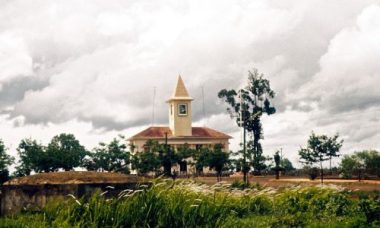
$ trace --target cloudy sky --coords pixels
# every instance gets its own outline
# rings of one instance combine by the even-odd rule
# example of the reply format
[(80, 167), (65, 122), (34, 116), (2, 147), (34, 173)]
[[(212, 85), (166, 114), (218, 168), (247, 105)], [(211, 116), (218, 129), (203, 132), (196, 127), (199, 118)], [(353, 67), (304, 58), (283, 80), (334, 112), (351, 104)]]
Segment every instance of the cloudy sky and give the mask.
[[(239, 88), (246, 83), (248, 70), (254, 67), (266, 75), (277, 95), (274, 101), (278, 113), (263, 120), (265, 137), (263, 143), (266, 155), (272, 155), (276, 149), (283, 148), (285, 156), (296, 162), (298, 148), (305, 143), (311, 131), (332, 135), (338, 131), (345, 141), (342, 151), (345, 155), (364, 148), (380, 149), (380, 0), (346, 1), (342, 0), (254, 1), (228, 0), (204, 1), (200, 0), (120, 1), (89, 0), (35, 1), (0, 0), (0, 136), (8, 147), (11, 154), (16, 155), (15, 148), (22, 138), (32, 137), (46, 144), (54, 135), (64, 132), (72, 133), (90, 149), (100, 141), (107, 141), (120, 134), (130, 136), (150, 125), (152, 121), (153, 92), (156, 87), (155, 125), (165, 125), (168, 121), (166, 100), (172, 92), (177, 75), (181, 74), (189, 91), (194, 98), (194, 125), (205, 125), (233, 135), (231, 148), (236, 150), (241, 139), (239, 130), (225, 111), (226, 106), (217, 98), (217, 92), (224, 88)], [(204, 90), (205, 116), (202, 110), (202, 86)]]

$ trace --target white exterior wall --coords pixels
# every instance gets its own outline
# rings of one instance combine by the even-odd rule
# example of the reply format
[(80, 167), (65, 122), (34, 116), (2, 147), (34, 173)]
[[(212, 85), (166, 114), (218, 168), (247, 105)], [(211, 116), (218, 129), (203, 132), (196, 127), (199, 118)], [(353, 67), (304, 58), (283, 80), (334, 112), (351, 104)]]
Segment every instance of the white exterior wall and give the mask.
[[(225, 152), (229, 152), (229, 140), (227, 139), (185, 139), (187, 140), (181, 139), (172, 139), (168, 138), (168, 144), (174, 147), (175, 149), (187, 143), (190, 147), (190, 148), (195, 149), (197, 144), (198, 145), (203, 145), (212, 146), (216, 144), (220, 144), (224, 145), (223, 151)], [(141, 139), (137, 139), (139, 140), (133, 140), (129, 142), (135, 146), (135, 150), (134, 152), (136, 153), (144, 151), (144, 146), (147, 140)], [(188, 174), (192, 174), (195, 173), (195, 167), (189, 165), (188, 164), (187, 169)], [(180, 167), (181, 166), (177, 165), (172, 167), (172, 171), (177, 171), (179, 174), (180, 168)], [(213, 171), (208, 169), (206, 166), (203, 170), (204, 173), (212, 173)], [(152, 139), (157, 141), (161, 144), (165, 143), (165, 139)], [(188, 161), (192, 161), (192, 158), (189, 158)]]

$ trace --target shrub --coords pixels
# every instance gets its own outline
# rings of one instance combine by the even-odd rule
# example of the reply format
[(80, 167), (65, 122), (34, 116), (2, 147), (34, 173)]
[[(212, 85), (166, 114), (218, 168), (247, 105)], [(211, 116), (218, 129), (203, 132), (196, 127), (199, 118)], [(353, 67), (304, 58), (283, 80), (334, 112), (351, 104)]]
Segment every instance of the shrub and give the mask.
[(313, 167), (309, 169), (309, 176), (310, 180), (314, 180), (319, 176), (319, 172), (318, 168), (314, 167)]

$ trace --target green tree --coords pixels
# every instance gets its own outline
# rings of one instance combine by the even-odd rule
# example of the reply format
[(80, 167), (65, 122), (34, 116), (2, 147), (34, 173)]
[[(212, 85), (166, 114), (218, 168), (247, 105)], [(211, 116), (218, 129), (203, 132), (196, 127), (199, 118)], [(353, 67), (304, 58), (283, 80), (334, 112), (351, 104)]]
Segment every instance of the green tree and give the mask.
[(90, 154), (90, 159), (86, 163), (87, 169), (92, 170), (110, 171), (115, 172), (129, 173), (130, 154), (127, 150), (127, 146), (124, 142), (125, 140), (123, 136), (119, 136), (119, 138), (115, 138), (108, 144), (103, 143), (99, 143), (98, 147), (94, 148), (94, 152)]
[(33, 140), (30, 138), (25, 138), (27, 139), (22, 139), (17, 149), (19, 157), (19, 164), (16, 168), (16, 176), (25, 176), (29, 175), (33, 171), (37, 173), (42, 171), (47, 172), (51, 171), (52, 160), (47, 154), (44, 147), (35, 140)]
[(339, 168), (342, 175), (346, 178), (350, 178), (354, 175), (357, 175), (359, 180), (361, 180), (363, 174), (373, 175), (380, 176), (380, 152), (373, 150), (363, 150), (365, 151), (356, 152), (351, 155), (345, 155), (342, 160)]
[(323, 162), (329, 160), (333, 156), (337, 156), (338, 153), (342, 145), (343, 140), (338, 141), (338, 134), (330, 138), (325, 135), (316, 135), (313, 131), (308, 140), (306, 149), (301, 147), (299, 151), (299, 155), (302, 162), (308, 165), (319, 164), (320, 166), (321, 182), (323, 185)]
[(229, 162), (229, 153), (223, 151), (223, 146), (220, 144), (216, 144), (212, 150), (210, 150), (208, 156), (207, 155), (207, 160), (209, 168), (215, 170), (217, 174), (217, 181), (221, 181), (222, 173), (223, 170)]
[[(195, 150), (191, 148), (189, 144), (185, 143), (184, 145), (180, 145), (177, 149), (176, 152), (177, 162), (175, 162), (181, 166), (182, 165), (187, 168), (187, 165), (193, 164), (192, 162), (188, 161), (188, 158), (193, 157), (195, 152)], [(186, 171), (187, 173), (187, 170)]]
[(339, 134), (337, 134), (333, 136), (328, 138), (326, 143), (327, 151), (327, 155), (329, 158), (329, 167), (330, 175), (332, 175), (332, 158), (340, 156), (339, 151), (342, 145), (343, 141), (342, 139), (339, 143), (339, 140), (338, 142)]
[(340, 166), (340, 170), (343, 177), (344, 178), (352, 178), (352, 175), (357, 175), (360, 182), (362, 174), (361, 175), (365, 165), (364, 166), (364, 161), (360, 159), (357, 155), (353, 154), (355, 155), (349, 156), (350, 155), (345, 155), (342, 160)]
[(284, 170), (284, 172), (287, 172), (295, 170), (295, 167), (294, 169), (293, 165), (289, 159), (285, 158), (283, 158), (282, 160), (281, 158), (281, 163), (280, 163)]
[(164, 175), (168, 177), (173, 177), (171, 169), (172, 169), (173, 165), (174, 165), (178, 162), (179, 158), (176, 153), (173, 147), (172, 147), (165, 142), (166, 143), (162, 144), (157, 143), (155, 148), (158, 153), (159, 160), (164, 171)]
[(199, 149), (195, 150), (192, 157), (194, 161), (194, 165), (197, 173), (199, 175), (203, 173), (203, 168), (207, 166), (208, 166), (208, 156), (210, 152), (210, 149), (206, 147), (201, 147), (203, 148), (197, 148)]
[(15, 159), (11, 156), (7, 154), (7, 150), (2, 140), (0, 138), (0, 185), (9, 179), (9, 169), (8, 169), (11, 164), (13, 164), (14, 160)]
[[(270, 88), (270, 84), (269, 80), (265, 79), (263, 74), (260, 74), (257, 69), (248, 72), (248, 84), (245, 88), (238, 91), (223, 89), (218, 93), (218, 97), (224, 100), (229, 106), (227, 110), (231, 115), (231, 117), (235, 118), (238, 126), (243, 127), (244, 137), (243, 150), (242, 150), (244, 181), (248, 183), (247, 173), (249, 172), (250, 166), (247, 162), (248, 158), (253, 167), (254, 171), (260, 174), (265, 166), (262, 154), (263, 152), (260, 140), (263, 139), (263, 131), (261, 121), (262, 114), (270, 115), (275, 113), (276, 109), (272, 106), (271, 101), (275, 95), (274, 91)], [(246, 149), (246, 132), (248, 132), (252, 142), (249, 145), (249, 150)]]
[(365, 151), (356, 152), (357, 156), (362, 160), (363, 160), (365, 166), (365, 170), (364, 171), (368, 174), (375, 175), (379, 177), (380, 177), (380, 154), (378, 151), (374, 150), (363, 150)]
[(273, 157), (275, 163), (275, 167), (272, 169), (275, 171), (276, 175), (276, 179), (279, 179), (280, 170), (281, 172), (283, 169), (283, 167), (281, 167), (281, 158), (279, 154), (279, 150), (278, 152), (277, 150)]
[(146, 174), (150, 172), (155, 172), (156, 174), (160, 167), (160, 161), (158, 157), (158, 154), (152, 150), (145, 150), (147, 151), (138, 152), (132, 156), (132, 161), (131, 159), (132, 167), (133, 169), (137, 170), (138, 174), (146, 175)]
[(167, 141), (162, 144), (155, 140), (147, 140), (144, 146), (144, 152), (136, 152), (133, 159), (133, 167), (137, 169), (140, 173), (145, 174), (149, 172), (156, 172), (157, 175), (159, 170), (162, 166), (165, 176), (172, 177), (171, 169), (173, 165), (177, 164), (181, 158), (171, 146), (167, 144)]
[(51, 166), (53, 171), (58, 170), (60, 167), (66, 171), (72, 170), (76, 167), (80, 167), (80, 166), (84, 165), (84, 157), (88, 154), (84, 147), (80, 143), (73, 134), (65, 134), (63, 133), (53, 137), (47, 148), (47, 156), (53, 160)]

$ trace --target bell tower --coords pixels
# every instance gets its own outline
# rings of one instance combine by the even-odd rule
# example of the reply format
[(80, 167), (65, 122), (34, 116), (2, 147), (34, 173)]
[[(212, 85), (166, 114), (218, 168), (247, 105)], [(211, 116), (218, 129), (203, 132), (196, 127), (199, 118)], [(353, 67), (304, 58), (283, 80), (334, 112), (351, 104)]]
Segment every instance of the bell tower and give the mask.
[(172, 132), (173, 136), (192, 136), (192, 111), (191, 102), (194, 100), (189, 95), (182, 79), (179, 74), (177, 81), (172, 97), (166, 102), (169, 104), (169, 126)]

